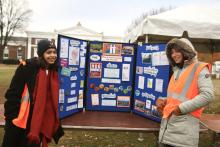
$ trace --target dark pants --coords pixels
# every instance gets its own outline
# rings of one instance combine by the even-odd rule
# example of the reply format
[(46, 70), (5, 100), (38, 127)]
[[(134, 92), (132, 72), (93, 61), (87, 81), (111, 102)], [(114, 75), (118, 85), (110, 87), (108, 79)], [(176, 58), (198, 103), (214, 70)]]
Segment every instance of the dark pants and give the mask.
[(2, 143), (2, 147), (40, 147), (40, 144), (28, 144), (26, 136), (26, 132), (25, 129), (22, 129), (17, 127), (12, 123), (10, 122), (12, 121), (6, 121), (5, 127), (5, 131), (4, 138)]

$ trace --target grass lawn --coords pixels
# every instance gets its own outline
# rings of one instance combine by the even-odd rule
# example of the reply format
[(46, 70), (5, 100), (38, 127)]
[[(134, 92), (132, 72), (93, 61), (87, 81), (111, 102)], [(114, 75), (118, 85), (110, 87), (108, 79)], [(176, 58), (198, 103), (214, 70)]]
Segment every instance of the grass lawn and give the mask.
[[(156, 147), (156, 138), (154, 134), (152, 133), (147, 133), (143, 134), (143, 141), (139, 141), (138, 139), (139, 135), (138, 133), (130, 132), (113, 132), (91, 131), (69, 130), (65, 130), (65, 135), (60, 141), (59, 145), (56, 145), (53, 143), (50, 144), (49, 147)], [(9, 66), (1, 65), (0, 63), (0, 103), (4, 103), (4, 94), (10, 83), (12, 77), (14, 73), (15, 69), (16, 66)], [(212, 136), (212, 132), (208, 131), (207, 131), (200, 134), (200, 138), (199, 147), (207, 147), (211, 146)], [(220, 96), (216, 94), (216, 100), (208, 106), (206, 107), (205, 112), (206, 113), (219, 113), (220, 115)], [(3, 136), (4, 131), (3, 128), (0, 128), (0, 144), (1, 144)], [(215, 86), (219, 86), (220, 84), (220, 80), (214, 82)], [(220, 146), (220, 143), (216, 146)]]
[(14, 75), (15, 70), (17, 66), (13, 65), (6, 65), (8, 66), (0, 64), (0, 103), (3, 103), (4, 101), (4, 95), (6, 91), (10, 84), (12, 76)]

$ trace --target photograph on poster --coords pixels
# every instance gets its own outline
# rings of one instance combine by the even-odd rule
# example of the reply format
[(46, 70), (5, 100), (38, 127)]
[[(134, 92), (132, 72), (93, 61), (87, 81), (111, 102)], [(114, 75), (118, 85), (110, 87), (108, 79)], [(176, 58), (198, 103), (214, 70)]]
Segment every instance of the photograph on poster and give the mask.
[(151, 64), (152, 63), (151, 58), (151, 53), (141, 53), (142, 59), (142, 64)]
[(83, 90), (79, 90), (79, 99), (83, 99)]
[(147, 88), (153, 88), (153, 79), (149, 78), (147, 78)]
[(90, 46), (90, 52), (95, 53), (102, 53), (102, 43), (97, 44), (93, 43), (91, 43)]
[(63, 109), (63, 105), (60, 105), (59, 111), (63, 112), (61, 111), (65, 110)]
[(139, 66), (137, 66), (136, 69), (136, 74), (143, 74), (143, 67)]
[(161, 64), (162, 65), (169, 65), (169, 62), (165, 51), (161, 52), (160, 58)]
[(83, 108), (83, 99), (79, 99), (78, 102), (78, 108)]
[(69, 40), (64, 38), (61, 38), (60, 43), (61, 43), (60, 46), (60, 58), (68, 58), (68, 54)]
[(83, 88), (84, 86), (84, 80), (80, 80), (80, 88)]
[(163, 52), (156, 52), (152, 53), (152, 66), (158, 66), (169, 65), (169, 64), (165, 51), (161, 51)]
[(80, 68), (85, 68), (85, 64), (86, 58), (84, 57), (80, 57)]
[(80, 57), (84, 57), (85, 52), (81, 50), (80, 51)]
[(152, 66), (160, 66), (161, 62), (160, 57), (160, 52), (154, 52), (154, 54), (153, 52), (151, 56), (152, 60)]
[(87, 42), (81, 42), (84, 43), (80, 45), (80, 50), (81, 54), (85, 54), (81, 56), (84, 56), (86, 54), (87, 50)]
[(122, 54), (127, 55), (133, 55), (134, 53), (134, 47), (132, 46), (123, 46), (122, 50)]
[(110, 43), (103, 43), (103, 52), (102, 50), (103, 55), (110, 55), (117, 56), (121, 56), (122, 44)]
[(130, 64), (122, 64), (122, 81), (130, 81)]
[(145, 77), (143, 76), (139, 76), (138, 79), (138, 88), (140, 89), (144, 89), (144, 87)]
[(69, 47), (69, 65), (79, 65), (79, 53), (80, 49), (77, 47)]
[(64, 89), (59, 89), (59, 103), (64, 103)]
[(99, 95), (97, 94), (91, 94), (91, 97), (92, 105), (99, 105)]
[(154, 105), (152, 105), (152, 107), (151, 111), (152, 115), (157, 116), (155, 117), (160, 117), (160, 115), (158, 111), (157, 110), (156, 106)]
[(151, 109), (151, 101), (150, 100), (146, 100), (146, 107), (147, 109)]
[(156, 79), (155, 83), (156, 81), (155, 86), (155, 91), (160, 92), (162, 93), (163, 91), (163, 79), (160, 79), (156, 78)]
[(101, 78), (102, 67), (102, 63), (92, 62), (90, 64), (90, 73), (89, 71), (90, 78)]
[(144, 112), (145, 108), (145, 102), (135, 99), (135, 105), (134, 109), (141, 112)]
[(151, 115), (151, 110), (145, 109), (144, 112), (144, 114), (149, 115)]
[(130, 96), (118, 96), (117, 99), (117, 107), (130, 107)]

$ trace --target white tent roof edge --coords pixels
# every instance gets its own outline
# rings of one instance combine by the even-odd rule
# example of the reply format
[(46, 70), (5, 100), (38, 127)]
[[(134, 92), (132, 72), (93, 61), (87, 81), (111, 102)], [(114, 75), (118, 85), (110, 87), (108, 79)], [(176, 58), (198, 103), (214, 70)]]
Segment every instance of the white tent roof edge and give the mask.
[(147, 35), (151, 34), (154, 35), (173, 36), (177, 37), (178, 36), (182, 36), (183, 32), (187, 31), (190, 38), (216, 39), (220, 39), (220, 9), (212, 6), (196, 5), (197, 6), (193, 5), (189, 6), (185, 6), (181, 7), (156, 15), (150, 16), (144, 20), (138, 25), (130, 32), (127, 34), (124, 40), (127, 42), (135, 42), (139, 36)]

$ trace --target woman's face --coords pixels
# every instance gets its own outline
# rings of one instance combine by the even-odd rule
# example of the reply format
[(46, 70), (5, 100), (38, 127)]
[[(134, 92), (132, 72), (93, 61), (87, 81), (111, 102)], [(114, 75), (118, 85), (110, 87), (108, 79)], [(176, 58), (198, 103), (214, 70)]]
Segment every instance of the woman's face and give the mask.
[(171, 50), (171, 57), (174, 61), (174, 62), (178, 64), (178, 63), (182, 63), (183, 61), (183, 56), (181, 52), (174, 48), (172, 49)]
[(52, 48), (51, 48), (49, 49), (48, 49), (44, 52), (43, 57), (45, 61), (49, 64), (54, 64), (57, 58), (57, 54), (56, 49)]

